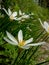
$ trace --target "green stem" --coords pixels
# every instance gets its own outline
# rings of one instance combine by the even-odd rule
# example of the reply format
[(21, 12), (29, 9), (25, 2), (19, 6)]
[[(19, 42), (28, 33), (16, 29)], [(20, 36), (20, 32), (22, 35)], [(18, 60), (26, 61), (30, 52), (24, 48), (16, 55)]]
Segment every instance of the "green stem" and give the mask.
[(15, 65), (15, 63), (16, 63), (19, 56), (22, 50), (21, 48), (19, 49), (18, 50), (18, 54), (14, 60), (14, 62), (10, 65)]

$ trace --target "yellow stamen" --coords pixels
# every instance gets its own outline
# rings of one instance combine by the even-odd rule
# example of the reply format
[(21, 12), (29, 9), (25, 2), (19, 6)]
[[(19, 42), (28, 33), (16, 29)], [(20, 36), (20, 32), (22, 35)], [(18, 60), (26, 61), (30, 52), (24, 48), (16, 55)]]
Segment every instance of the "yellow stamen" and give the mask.
[(25, 41), (20, 41), (19, 44), (19, 46), (24, 46), (25, 45)]
[(12, 20), (15, 18), (11, 15), (10, 18)]

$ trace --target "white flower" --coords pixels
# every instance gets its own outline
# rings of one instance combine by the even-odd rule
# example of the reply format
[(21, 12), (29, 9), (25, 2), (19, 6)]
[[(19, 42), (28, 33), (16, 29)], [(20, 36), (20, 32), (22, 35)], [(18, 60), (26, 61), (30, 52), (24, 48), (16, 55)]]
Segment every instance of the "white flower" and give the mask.
[(42, 22), (39, 18), (39, 20), (43, 28), (49, 33), (49, 25), (45, 20), (43, 24)]
[(13, 14), (9, 8), (8, 7), (8, 12), (5, 8), (1, 8), (4, 10), (11, 20), (17, 20), (17, 19), (16, 15), (17, 17), (17, 12), (13, 12)]
[(25, 41), (24, 39), (23, 41), (23, 36), (22, 31), (21, 29), (18, 33), (18, 42), (14, 37), (14, 36), (10, 34), (10, 33), (6, 31), (7, 37), (9, 38), (4, 37), (4, 40), (11, 44), (19, 46), (21, 48), (25, 49), (29, 49), (31, 45), (32, 46), (36, 46), (45, 44), (45, 42), (43, 42), (32, 44), (28, 44), (32, 42), (33, 42), (33, 38), (31, 38)]
[(22, 13), (20, 9), (19, 12), (19, 18), (17, 12), (12, 12), (8, 7), (8, 12), (5, 8), (1, 8), (4, 10), (11, 20), (23, 21), (25, 21), (25, 19), (29, 19), (31, 17), (29, 16), (33, 14), (25, 14), (24, 12)]
[(21, 12), (21, 10), (19, 10), (19, 15), (21, 16), (22, 20), (30, 18), (30, 14), (27, 15), (27, 14)]

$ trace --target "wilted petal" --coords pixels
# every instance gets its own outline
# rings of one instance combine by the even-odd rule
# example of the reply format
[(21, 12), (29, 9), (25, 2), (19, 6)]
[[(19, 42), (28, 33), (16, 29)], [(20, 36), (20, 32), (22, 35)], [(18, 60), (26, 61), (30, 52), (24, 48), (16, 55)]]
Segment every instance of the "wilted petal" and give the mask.
[(12, 41), (11, 41), (5, 37), (4, 36), (4, 40), (13, 45), (18, 45), (18, 44)]
[(12, 16), (14, 17), (17, 16), (17, 12), (13, 12)]
[(8, 12), (10, 16), (12, 13), (10, 9), (8, 7)]
[(27, 40), (26, 39), (25, 44), (27, 44), (33, 42), (33, 38), (31, 38)]
[(23, 34), (21, 29), (18, 33), (18, 38), (19, 42), (23, 41)]
[(8, 32), (6, 31), (8, 38), (17, 44), (18, 44), (17, 40), (15, 39), (13, 35), (12, 35)]
[(25, 46), (34, 46), (43, 45), (47, 43), (45, 42), (38, 42), (40, 43), (29, 44)]

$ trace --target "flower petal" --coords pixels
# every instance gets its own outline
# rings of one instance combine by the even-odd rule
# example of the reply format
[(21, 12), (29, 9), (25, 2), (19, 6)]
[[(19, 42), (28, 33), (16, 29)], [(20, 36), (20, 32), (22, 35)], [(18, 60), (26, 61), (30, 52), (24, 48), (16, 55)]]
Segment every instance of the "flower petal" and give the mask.
[(31, 15), (36, 15), (33, 13), (31, 13)]
[(31, 47), (29, 46), (24, 46), (20, 48), (26, 49), (29, 49)]
[(44, 28), (44, 26), (40, 18), (37, 20), (39, 20), (43, 28)]
[(49, 26), (49, 25), (45, 20), (44, 25), (47, 29)]
[(14, 17), (13, 19), (19, 21), (23, 19), (21, 17), (17, 18), (18, 17)]
[(12, 41), (11, 41), (5, 37), (4, 36), (4, 40), (13, 45), (18, 45), (18, 44)]
[(9, 14), (5, 8), (2, 8), (8, 16), (9, 16)]
[(27, 18), (25, 19), (29, 18), (29, 15), (23, 15), (22, 18)]
[(17, 40), (15, 39), (13, 35), (12, 35), (7, 31), (6, 31), (8, 38), (14, 42), (14, 43), (18, 44)]
[(40, 43), (29, 44), (25, 46), (34, 46), (43, 45), (47, 43), (45, 42), (38, 42)]
[(20, 9), (19, 11), (19, 15), (22, 15), (22, 13)]
[(27, 40), (26, 39), (25, 44), (31, 43), (33, 40), (33, 38), (31, 38)]
[(12, 16), (14, 17), (17, 16), (17, 12), (13, 12)]
[(18, 38), (19, 42), (23, 41), (23, 34), (21, 29), (18, 33)]
[(25, 15), (25, 13), (22, 13), (22, 15)]
[(8, 10), (9, 16), (13, 13), (11, 11), (8, 7)]
[(44, 25), (44, 27), (47, 32), (49, 33), (49, 25), (45, 20)]
[(1, 6), (0, 4), (0, 8), (1, 10)]

